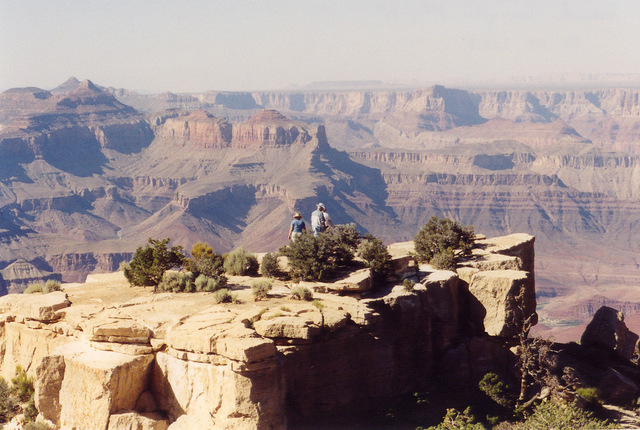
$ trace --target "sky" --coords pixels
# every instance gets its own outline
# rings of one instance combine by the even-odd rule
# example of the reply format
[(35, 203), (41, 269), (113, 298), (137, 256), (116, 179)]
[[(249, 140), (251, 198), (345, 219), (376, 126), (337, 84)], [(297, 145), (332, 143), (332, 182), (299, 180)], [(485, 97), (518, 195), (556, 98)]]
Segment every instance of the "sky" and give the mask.
[(0, 89), (33, 86), (50, 90), (72, 76), (101, 85), (147, 92), (252, 91), (300, 88), (317, 81), (376, 81), (419, 86), (438, 83), (503, 82), (535, 76), (554, 81), (558, 76), (624, 74), (640, 75), (640, 0), (396, 0), (231, 0), (227, 1), (205, 0), (0, 0)]

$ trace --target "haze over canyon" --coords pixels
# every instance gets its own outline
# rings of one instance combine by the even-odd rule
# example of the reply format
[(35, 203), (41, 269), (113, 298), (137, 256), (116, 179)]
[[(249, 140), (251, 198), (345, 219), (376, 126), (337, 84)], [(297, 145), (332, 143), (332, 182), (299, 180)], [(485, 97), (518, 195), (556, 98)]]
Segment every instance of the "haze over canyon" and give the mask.
[(640, 328), (639, 258), (640, 160), (640, 90), (625, 88), (555, 91), (467, 91), (437, 86), (419, 89), (274, 92), (216, 92), (144, 95), (124, 89), (106, 88), (72, 78), (55, 89), (19, 88), (0, 93), (0, 279), (4, 292), (20, 292), (31, 278), (57, 277), (70, 282), (83, 280), (88, 273), (113, 271), (150, 237), (167, 237), (188, 249), (197, 241), (207, 241), (220, 253), (241, 245), (253, 252), (273, 251), (285, 243), (292, 212), (300, 211), (307, 219), (317, 202), (324, 202), (335, 224), (356, 223), (361, 232), (370, 232), (389, 242), (411, 240), (431, 215), (446, 216), (475, 227), (476, 232), (491, 236), (522, 232), (536, 235), (536, 278), (540, 320), (537, 331), (573, 341), (584, 330), (576, 328), (604, 304), (623, 310), (632, 331)]

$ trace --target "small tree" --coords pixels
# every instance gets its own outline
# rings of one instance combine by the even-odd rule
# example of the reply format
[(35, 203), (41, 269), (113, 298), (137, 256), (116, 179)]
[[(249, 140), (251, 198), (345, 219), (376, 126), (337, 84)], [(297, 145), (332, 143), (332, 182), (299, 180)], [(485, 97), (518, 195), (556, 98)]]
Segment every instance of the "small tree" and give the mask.
[(358, 246), (357, 255), (366, 261), (371, 271), (372, 281), (376, 284), (384, 282), (391, 272), (391, 257), (386, 247), (381, 240), (369, 234), (367, 234)]
[(272, 289), (272, 282), (267, 280), (259, 280), (252, 283), (251, 289), (253, 296), (256, 301), (264, 299), (268, 296), (268, 292)]
[(440, 270), (446, 270), (455, 271), (456, 267), (456, 258), (454, 252), (451, 248), (447, 248), (446, 250), (440, 251), (434, 254), (430, 261), (430, 263), (435, 269)]
[(148, 238), (148, 244), (144, 247), (139, 247), (130, 263), (124, 270), (124, 275), (131, 285), (144, 286), (157, 286), (162, 279), (164, 272), (172, 268), (182, 266), (184, 263), (185, 259), (182, 253), (182, 246), (174, 246), (167, 250), (169, 238), (159, 240)]
[(256, 256), (245, 251), (243, 247), (235, 249), (225, 256), (224, 263), (224, 270), (231, 275), (245, 275), (249, 276), (257, 274), (259, 266)]
[(288, 257), (292, 277), (304, 280), (314, 281), (327, 279), (341, 267), (352, 262), (361, 237), (353, 224), (349, 225), (338, 225), (316, 237), (308, 232), (304, 233), (294, 241), (281, 248), (279, 252)]
[(418, 233), (414, 240), (416, 256), (419, 261), (431, 261), (434, 256), (444, 252), (450, 248), (451, 250), (460, 249), (463, 255), (469, 255), (473, 246), (474, 238), (473, 226), (463, 226), (453, 220), (446, 218), (439, 219), (434, 215)]
[(188, 270), (194, 273), (195, 277), (201, 274), (208, 276), (206, 277), (216, 278), (220, 276), (224, 273), (224, 260), (222, 256), (215, 253), (208, 243), (196, 242), (191, 249), (192, 258), (186, 261)]
[(260, 269), (260, 274), (265, 277), (273, 278), (278, 277), (281, 273), (276, 253), (266, 253), (263, 257), (261, 262)]

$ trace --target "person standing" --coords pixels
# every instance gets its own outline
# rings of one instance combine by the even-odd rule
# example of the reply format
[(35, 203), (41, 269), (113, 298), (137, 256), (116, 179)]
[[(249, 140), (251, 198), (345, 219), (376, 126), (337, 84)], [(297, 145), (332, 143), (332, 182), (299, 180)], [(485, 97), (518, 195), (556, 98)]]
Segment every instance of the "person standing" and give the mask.
[(302, 219), (302, 215), (298, 212), (293, 215), (294, 220), (291, 223), (289, 232), (288, 236), (288, 240), (293, 240), (294, 242), (296, 238), (301, 235), (304, 230), (306, 230), (306, 225)]
[(311, 220), (312, 230), (315, 238), (320, 234), (318, 233), (325, 231), (328, 225), (333, 226), (329, 216), (325, 211), (326, 211), (325, 207), (322, 203), (318, 203), (317, 208), (311, 215)]
[(326, 211), (326, 209), (324, 205), (320, 204), (319, 210), (322, 211), (324, 219), (324, 228), (325, 232), (327, 230), (329, 226), (334, 228), (334, 226), (329, 215)]

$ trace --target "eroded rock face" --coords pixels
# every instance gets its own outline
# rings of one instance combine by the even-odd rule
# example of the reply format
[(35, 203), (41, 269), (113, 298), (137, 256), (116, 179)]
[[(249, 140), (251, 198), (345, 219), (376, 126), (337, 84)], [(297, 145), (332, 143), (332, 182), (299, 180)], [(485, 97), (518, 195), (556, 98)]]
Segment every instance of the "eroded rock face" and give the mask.
[[(398, 283), (405, 274), (419, 281), (410, 292), (401, 285), (368, 294), (368, 289), (337, 287), (338, 295), (326, 283), (304, 283), (314, 294), (315, 303), (290, 299), (291, 287), (277, 280), (267, 299), (255, 304), (250, 291), (251, 277), (235, 277), (230, 282), (241, 303), (217, 305), (211, 293), (175, 294), (154, 294), (148, 289), (130, 287), (121, 273), (91, 276), (85, 285), (64, 285), (64, 292), (30, 295), (10, 295), (0, 299), (4, 324), (0, 324), (0, 361), (3, 377), (10, 378), (18, 363), (36, 378), (36, 404), (44, 417), (66, 428), (99, 429), (285, 429), (289, 423), (311, 423), (337, 410), (370, 409), (383, 406), (392, 397), (422, 389), (456, 367), (459, 375), (450, 382), (465, 384), (497, 366), (502, 368), (512, 363), (512, 354), (502, 344), (521, 323), (522, 316), (513, 309), (528, 309), (525, 296), (533, 284), (528, 281), (529, 271), (507, 269), (491, 263), (491, 256), (502, 262), (506, 256), (511, 265), (527, 265), (527, 252), (518, 253), (523, 257), (507, 256), (483, 250), (476, 255), (479, 267), (467, 266), (472, 273), (470, 286), (454, 273), (412, 264), (410, 243), (392, 247)], [(473, 319), (469, 294), (475, 287), (498, 297), (492, 301), (478, 294), (474, 304), (486, 307), (484, 325), (498, 338), (468, 327), (482, 325)], [(526, 248), (522, 240), (496, 239), (493, 243), (511, 243), (508, 249)]]

